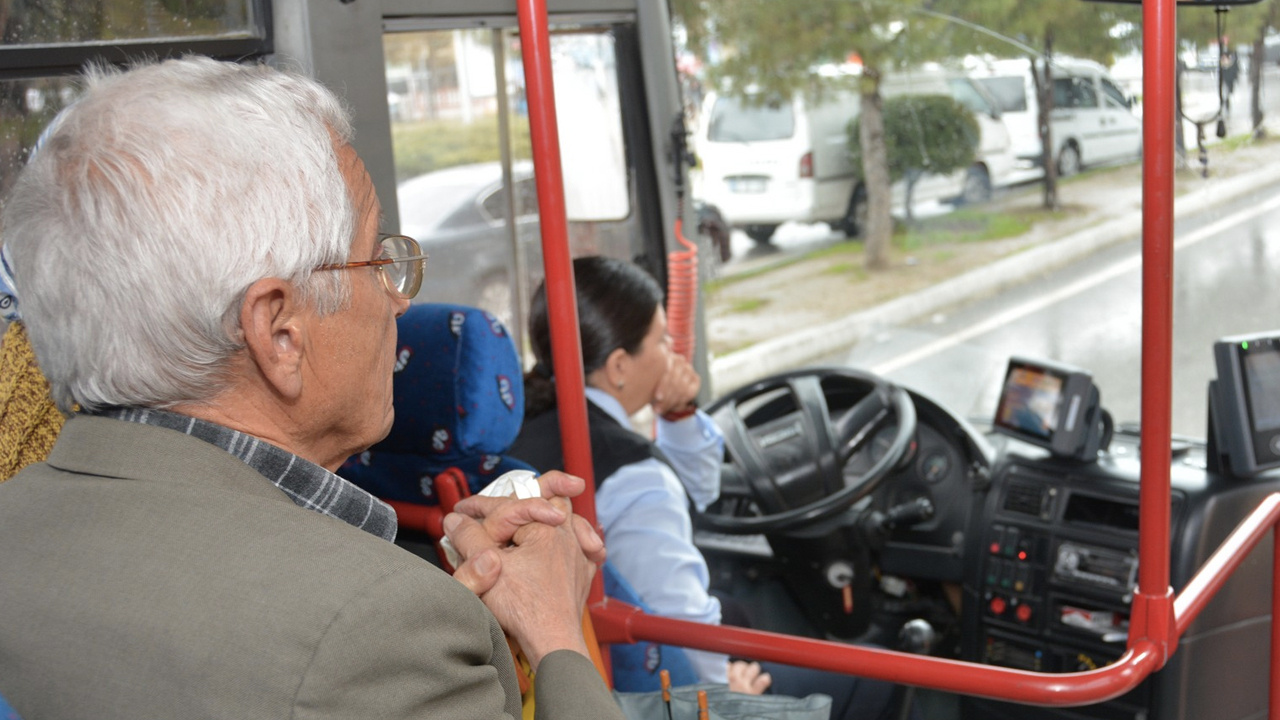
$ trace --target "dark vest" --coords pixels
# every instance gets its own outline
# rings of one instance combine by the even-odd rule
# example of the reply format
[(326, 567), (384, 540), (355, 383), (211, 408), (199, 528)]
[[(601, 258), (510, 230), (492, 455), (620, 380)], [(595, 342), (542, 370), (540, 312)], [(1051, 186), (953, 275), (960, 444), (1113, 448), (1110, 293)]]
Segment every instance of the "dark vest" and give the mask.
[[(588, 400), (587, 405), (590, 440), (595, 487), (599, 489), (602, 483), (622, 467), (654, 457), (670, 467), (668, 459), (652, 442), (620, 424), (603, 409)], [(553, 409), (532, 418), (526, 418), (519, 435), (506, 454), (529, 463), (540, 472), (564, 469), (564, 463), (558, 409)]]

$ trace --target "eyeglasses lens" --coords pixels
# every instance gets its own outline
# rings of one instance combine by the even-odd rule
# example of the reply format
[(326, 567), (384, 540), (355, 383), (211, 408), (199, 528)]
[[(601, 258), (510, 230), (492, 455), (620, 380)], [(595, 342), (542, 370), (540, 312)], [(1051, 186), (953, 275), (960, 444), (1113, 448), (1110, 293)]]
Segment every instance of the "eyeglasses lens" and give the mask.
[[(419, 260), (404, 262), (397, 262), (381, 266), (392, 288), (403, 296), (411, 298), (417, 293), (421, 283), (423, 262)], [(407, 236), (387, 236), (382, 239), (383, 256), (389, 259), (398, 260), (419, 255), (420, 249), (416, 242)]]

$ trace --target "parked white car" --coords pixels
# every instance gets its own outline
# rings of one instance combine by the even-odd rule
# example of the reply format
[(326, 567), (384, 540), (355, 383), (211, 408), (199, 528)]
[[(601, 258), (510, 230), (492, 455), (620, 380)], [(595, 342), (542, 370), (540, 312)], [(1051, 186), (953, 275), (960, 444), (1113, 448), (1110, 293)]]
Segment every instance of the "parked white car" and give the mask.
[[(848, 148), (848, 125), (860, 112), (860, 96), (851, 92), (831, 92), (818, 105), (810, 105), (801, 95), (772, 102), (749, 102), (729, 95), (707, 94), (695, 141), (703, 172), (702, 197), (721, 209), (726, 219), (759, 243), (767, 243), (779, 224), (786, 222), (825, 222), (853, 237), (860, 231), (859, 219), (865, 208), (865, 192), (852, 165)], [(918, 181), (913, 191), (914, 202), (953, 200), (975, 202), (987, 199), (993, 185), (1003, 184), (1016, 162), (1009, 134), (999, 117), (998, 104), (983, 88), (964, 75), (935, 70), (923, 70), (892, 76), (881, 87), (886, 96), (909, 94), (948, 94), (975, 112), (981, 131), (978, 158), (972, 167), (948, 176), (926, 176)], [(894, 185), (894, 207), (901, 209), (905, 198), (904, 183)]]
[[(1070, 176), (1085, 167), (1132, 160), (1140, 157), (1142, 145), (1141, 120), (1131, 110), (1132, 100), (1102, 65), (1092, 61), (1061, 57), (1055, 59), (1052, 67), (1054, 108), (1050, 118), (1052, 139), (1056, 148), (1053, 155), (1059, 175)], [(1018, 162), (1017, 180), (1033, 180), (1043, 176), (1042, 147), (1038, 129), (1038, 104), (1029, 59), (1011, 59), (985, 62), (973, 70), (975, 78), (1000, 102), (1003, 119), (1009, 130)]]

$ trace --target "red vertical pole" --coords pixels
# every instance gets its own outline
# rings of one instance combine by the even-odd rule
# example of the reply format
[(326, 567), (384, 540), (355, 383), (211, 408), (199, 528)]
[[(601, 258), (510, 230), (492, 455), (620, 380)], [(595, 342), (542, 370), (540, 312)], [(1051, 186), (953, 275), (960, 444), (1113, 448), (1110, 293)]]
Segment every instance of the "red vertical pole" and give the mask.
[[(582, 363), (572, 259), (569, 252), (563, 180), (551, 64), (549, 25), (545, 0), (518, 0), (517, 6), (539, 210), (549, 319), (560, 426), (566, 471), (586, 480), (586, 491), (574, 500), (574, 510), (594, 526), (596, 522), (592, 463), (587, 421), (584, 373)], [(589, 601), (597, 602), (603, 598), (602, 580), (597, 572)]]
[(1276, 682), (1280, 677), (1280, 619), (1280, 571), (1280, 528), (1273, 524), (1271, 530), (1273, 537), (1273, 557), (1271, 643), (1269, 695), (1268, 720), (1280, 720), (1280, 682)]
[(1170, 534), (1170, 493), (1173, 224), (1173, 194), (1175, 109), (1176, 13), (1174, 0), (1143, 0), (1144, 39), (1143, 180), (1143, 284), (1140, 526), (1138, 587), (1134, 601), (1134, 625), (1130, 643), (1138, 636), (1152, 639), (1170, 655), (1176, 643), (1169, 564)]
[(572, 260), (568, 248), (566, 211), (552, 75), (548, 21), (545, 0), (520, 0), (517, 5), (528, 102), (530, 127), (539, 211), (555, 378), (566, 471), (587, 480), (588, 491), (575, 502), (575, 511), (595, 523), (592, 468), (584, 391), (585, 381), (582, 364)]

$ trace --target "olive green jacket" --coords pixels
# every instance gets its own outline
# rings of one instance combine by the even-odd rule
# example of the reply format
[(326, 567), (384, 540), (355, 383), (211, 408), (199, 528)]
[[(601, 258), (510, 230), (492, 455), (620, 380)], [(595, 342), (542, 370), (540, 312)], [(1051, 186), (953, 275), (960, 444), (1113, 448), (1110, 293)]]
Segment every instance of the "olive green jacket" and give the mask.
[[(461, 584), (407, 552), (337, 520), (298, 507), (266, 479), (229, 454), (198, 439), (168, 430), (111, 419), (79, 416), (68, 421), (47, 463), (34, 465), (0, 486), (0, 691), (24, 718), (119, 720), (195, 718), (519, 718), (520, 701), (514, 669), (501, 629), (484, 605)], [(537, 687), (538, 718), (590, 719), (622, 716), (590, 662), (576, 653), (559, 650), (540, 664)]]

